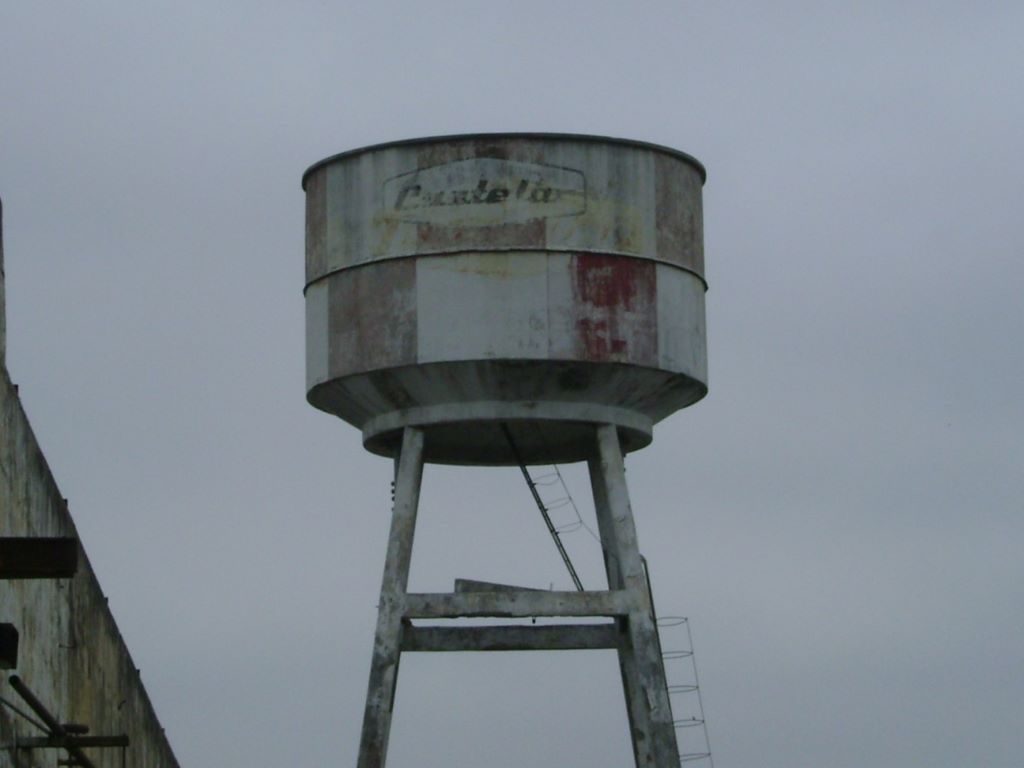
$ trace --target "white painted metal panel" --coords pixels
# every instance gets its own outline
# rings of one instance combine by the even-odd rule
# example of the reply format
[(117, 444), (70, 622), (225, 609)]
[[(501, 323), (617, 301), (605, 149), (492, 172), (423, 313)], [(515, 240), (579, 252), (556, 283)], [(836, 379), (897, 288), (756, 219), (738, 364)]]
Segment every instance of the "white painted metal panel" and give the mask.
[(703, 382), (707, 383), (707, 361), (705, 315), (705, 291), (703, 283), (691, 273), (663, 264), (657, 264), (657, 314), (659, 367), (666, 370), (684, 374)]
[(576, 218), (547, 219), (546, 224), (546, 243), (549, 248), (579, 252), (615, 253), (656, 259), (655, 204), (654, 152), (637, 152), (629, 147), (584, 143), (561, 146), (551, 152), (554, 162), (581, 168), (587, 182), (586, 210)]
[(440, 258), (419, 259), (416, 264), (418, 344), (418, 363), (464, 360), (510, 359), (546, 359), (548, 346), (546, 254), (540, 253), (467, 253)]
[(549, 358), (553, 360), (567, 360), (573, 357), (573, 342), (575, 331), (575, 320), (571, 301), (572, 293), (572, 283), (569, 266), (574, 256), (568, 253), (551, 253), (547, 260), (549, 344)]

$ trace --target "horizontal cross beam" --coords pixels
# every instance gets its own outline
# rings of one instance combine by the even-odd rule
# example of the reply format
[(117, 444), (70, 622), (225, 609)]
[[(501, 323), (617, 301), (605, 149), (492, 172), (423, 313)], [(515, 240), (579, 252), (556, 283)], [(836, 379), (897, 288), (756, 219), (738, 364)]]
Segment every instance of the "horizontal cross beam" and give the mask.
[(530, 591), (455, 593), (409, 593), (404, 596), (405, 605), (404, 618), (423, 618), (495, 617), (522, 618), (539, 616), (564, 617), (614, 617), (627, 616), (634, 608), (634, 597), (628, 592), (616, 590), (612, 591)]
[(615, 624), (578, 624), (572, 625), (439, 627), (405, 626), (402, 635), (401, 651), (518, 651), (541, 650), (612, 649), (618, 648), (618, 634)]

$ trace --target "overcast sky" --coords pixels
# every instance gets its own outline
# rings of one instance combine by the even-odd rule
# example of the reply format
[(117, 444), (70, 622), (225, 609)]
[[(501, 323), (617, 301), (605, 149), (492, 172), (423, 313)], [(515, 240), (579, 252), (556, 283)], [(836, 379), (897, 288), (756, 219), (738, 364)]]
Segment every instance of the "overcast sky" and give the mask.
[[(653, 445), (627, 460), (633, 505), (660, 612), (689, 616), (717, 768), (1019, 766), (1024, 749), (1024, 471), (1024, 234), (1024, 5), (1018, 2), (764, 3), (659, 2), (367, 3), (0, 2), (0, 178), (7, 248), (8, 366), (173, 747), (184, 766), (354, 765), (388, 523), (390, 462), (363, 452), (357, 431), (304, 403), (302, 170), (324, 156), (370, 143), (425, 135), (485, 131), (557, 131), (612, 135), (661, 143), (695, 155), (709, 168), (705, 193), (710, 395), (657, 427)], [(632, 758), (614, 653), (407, 655), (403, 658), (388, 768), (628, 766)], [(517, 471), (427, 468), (411, 588), (448, 591), (455, 576), (567, 589), (569, 580)], [(582, 530), (565, 538), (587, 586), (600, 586), (598, 545)], [(576, 467), (566, 473), (586, 518), (590, 489)]]

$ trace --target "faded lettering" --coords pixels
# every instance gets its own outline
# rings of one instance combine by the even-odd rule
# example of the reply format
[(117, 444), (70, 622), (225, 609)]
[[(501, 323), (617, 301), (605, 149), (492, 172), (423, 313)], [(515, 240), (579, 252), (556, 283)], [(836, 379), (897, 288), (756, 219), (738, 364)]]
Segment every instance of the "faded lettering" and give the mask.
[[(413, 210), (418, 208), (465, 205), (489, 205), (500, 204), (506, 201), (512, 193), (512, 188), (500, 181), (496, 182), (486, 179), (480, 179), (474, 189), (450, 189), (425, 192), (420, 184), (411, 184), (400, 189), (394, 204), (394, 210), (401, 211)], [(521, 178), (515, 186), (515, 199), (544, 204), (557, 202), (564, 193), (573, 194), (573, 190), (564, 191), (547, 185), (544, 181), (533, 181)]]
[(559, 216), (580, 215), (585, 209), (586, 196), (584, 175), (578, 170), (493, 158), (477, 158), (430, 167), (389, 179), (384, 186), (384, 207), (392, 217), (413, 221), (481, 226)]

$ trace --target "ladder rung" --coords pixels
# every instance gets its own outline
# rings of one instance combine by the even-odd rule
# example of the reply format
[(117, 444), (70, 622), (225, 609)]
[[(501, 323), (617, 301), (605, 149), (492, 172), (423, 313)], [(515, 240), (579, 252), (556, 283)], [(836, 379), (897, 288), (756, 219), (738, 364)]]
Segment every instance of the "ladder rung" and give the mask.
[(676, 684), (672, 685), (668, 685), (667, 687), (669, 694), (682, 693), (686, 693), (693, 692), (698, 690), (698, 686), (694, 684)]
[(709, 752), (700, 752), (698, 753), (688, 753), (680, 754), (680, 762), (687, 762), (709, 758), (711, 753)]

